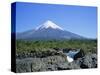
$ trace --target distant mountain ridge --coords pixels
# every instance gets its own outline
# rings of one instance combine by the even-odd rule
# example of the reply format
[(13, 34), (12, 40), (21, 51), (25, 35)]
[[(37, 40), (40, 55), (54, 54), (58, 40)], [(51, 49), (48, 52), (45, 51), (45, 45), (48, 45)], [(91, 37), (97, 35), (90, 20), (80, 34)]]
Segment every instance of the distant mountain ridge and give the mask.
[(16, 34), (16, 38), (18, 39), (27, 40), (50, 40), (55, 39), (56, 40), (69, 39), (86, 39), (84, 37), (79, 35), (65, 30), (51, 21), (49, 20), (47, 20), (47, 21), (39, 26), (35, 29), (23, 32), (19, 33)]

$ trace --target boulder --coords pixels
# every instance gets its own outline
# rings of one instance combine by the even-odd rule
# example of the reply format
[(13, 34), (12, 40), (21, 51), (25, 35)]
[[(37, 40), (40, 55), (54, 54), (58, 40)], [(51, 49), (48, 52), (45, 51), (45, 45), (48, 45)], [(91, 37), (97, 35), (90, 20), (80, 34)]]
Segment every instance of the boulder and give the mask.
[(84, 56), (84, 57), (79, 59), (75, 61), (76, 63), (76, 64), (80, 65), (80, 68), (84, 68), (82, 69), (89, 68), (97, 68), (97, 55), (95, 54), (88, 54)]
[(81, 58), (85, 56), (85, 54), (83, 50), (81, 48), (80, 51), (74, 56), (74, 60), (78, 60), (76, 59)]

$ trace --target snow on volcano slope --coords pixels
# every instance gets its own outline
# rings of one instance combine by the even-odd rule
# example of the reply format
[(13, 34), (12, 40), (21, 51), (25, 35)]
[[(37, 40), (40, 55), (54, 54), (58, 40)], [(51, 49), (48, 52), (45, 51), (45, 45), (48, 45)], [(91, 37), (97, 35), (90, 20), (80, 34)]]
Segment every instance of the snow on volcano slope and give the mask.
[(17, 39), (30, 40), (53, 40), (51, 39), (55, 40), (54, 39), (58, 40), (67, 39), (83, 39), (85, 38), (81, 36), (73, 33), (65, 30), (56, 24), (49, 20), (48, 20), (42, 24), (35, 29), (34, 29), (27, 31), (19, 33), (16, 35)]
[(36, 30), (47, 29), (48, 28), (57, 29), (64, 30), (64, 29), (60, 27), (51, 21), (49, 20), (46, 21), (46, 22), (36, 28)]

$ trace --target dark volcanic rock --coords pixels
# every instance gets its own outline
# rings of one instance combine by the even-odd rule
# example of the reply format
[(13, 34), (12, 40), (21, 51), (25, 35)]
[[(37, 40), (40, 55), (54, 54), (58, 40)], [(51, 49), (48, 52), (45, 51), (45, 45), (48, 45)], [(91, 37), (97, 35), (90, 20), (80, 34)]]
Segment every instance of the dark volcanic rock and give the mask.
[(67, 53), (72, 49), (68, 48), (64, 48), (63, 51), (65, 53)]
[(76, 59), (81, 58), (85, 56), (85, 54), (83, 50), (81, 48), (80, 51), (74, 56), (74, 60), (78, 60)]
[(58, 64), (57, 69), (58, 70), (67, 70), (76, 69), (80, 69), (80, 66), (73, 62), (71, 63), (66, 62)]
[(74, 61), (72, 62), (68, 62), (67, 59), (67, 55), (66, 57), (65, 53), (71, 50), (69, 49), (64, 49), (62, 52), (62, 49), (57, 52), (56, 50), (49, 50), (46, 52), (47, 51), (41, 52), (33, 52), (33, 51), (29, 53), (25, 53), (25, 52), (18, 54), (16, 54), (16, 71), (17, 73), (22, 72), (33, 72), (44, 71), (48, 71), (63, 70), (78, 69), (93, 68), (97, 68), (97, 54), (87, 53), (86, 55), (83, 50), (80, 50), (74, 57)]
[(97, 68), (97, 55), (95, 54), (87, 54), (89, 55), (85, 55), (84, 57), (77, 60), (76, 61), (77, 64), (80, 65), (80, 68)]
[(16, 53), (16, 58), (18, 59), (31, 58), (35, 58), (33, 57), (38, 58), (42, 58), (50, 56), (59, 55), (59, 53), (57, 53), (57, 51), (50, 49), (52, 50), (48, 49), (47, 51), (43, 51), (39, 52), (40, 51), (36, 52), (33, 51), (29, 52)]
[(35, 71), (33, 72), (38, 71), (52, 71), (57, 70), (57, 65), (55, 64), (60, 63), (66, 62), (66, 58), (65, 58), (61, 56), (48, 56), (50, 57), (40, 58), (30, 58), (20, 59), (16, 59), (16, 72), (31, 72)]

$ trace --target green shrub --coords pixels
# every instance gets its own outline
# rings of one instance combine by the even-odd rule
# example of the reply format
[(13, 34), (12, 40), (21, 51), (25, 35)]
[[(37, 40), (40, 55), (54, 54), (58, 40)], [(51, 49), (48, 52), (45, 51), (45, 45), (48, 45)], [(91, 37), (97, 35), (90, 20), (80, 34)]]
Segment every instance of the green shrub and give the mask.
[(45, 41), (41, 40), (37, 41), (38, 40), (34, 41), (36, 40), (31, 41), (17, 40), (16, 41), (16, 51), (19, 52), (31, 52), (32, 51), (39, 52), (51, 50), (54, 48), (77, 48), (75, 49), (79, 48), (77, 49), (81, 48), (86, 52), (97, 52), (97, 40), (43, 40)]

